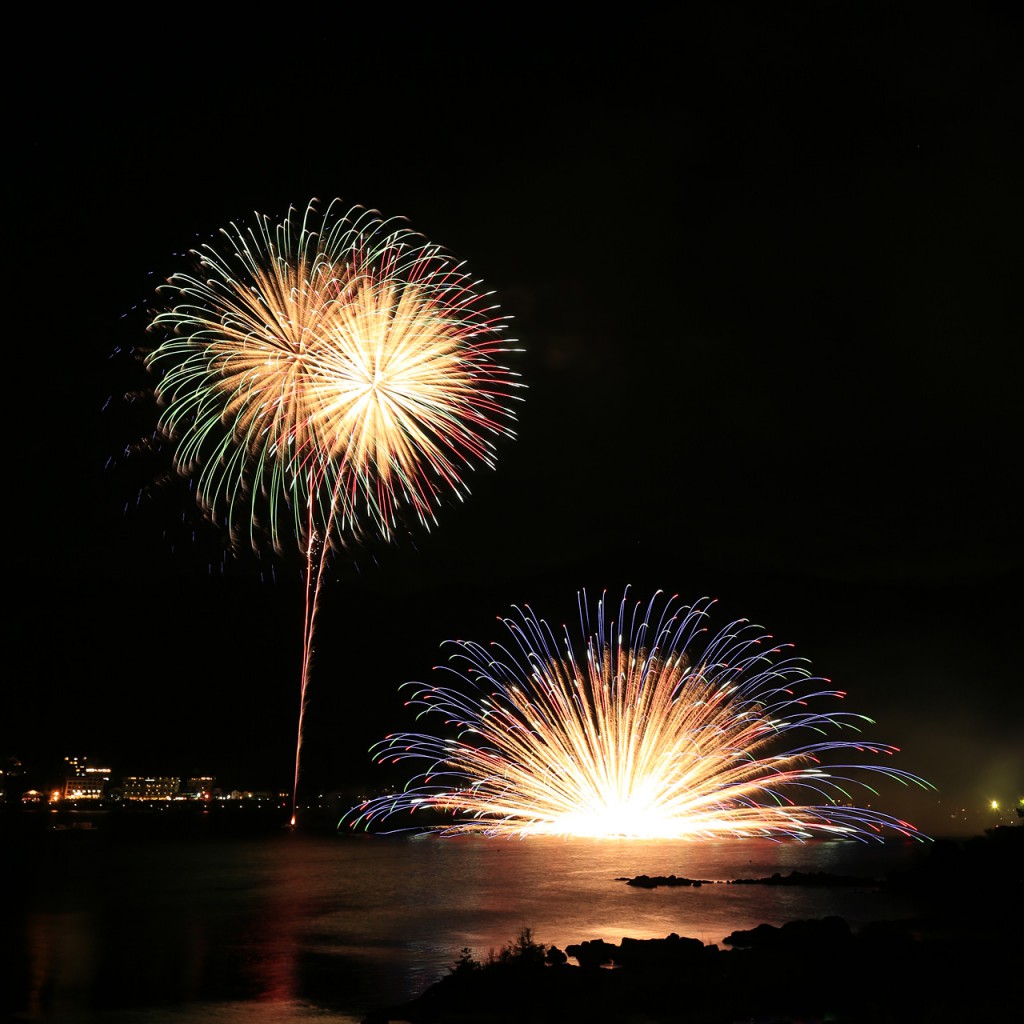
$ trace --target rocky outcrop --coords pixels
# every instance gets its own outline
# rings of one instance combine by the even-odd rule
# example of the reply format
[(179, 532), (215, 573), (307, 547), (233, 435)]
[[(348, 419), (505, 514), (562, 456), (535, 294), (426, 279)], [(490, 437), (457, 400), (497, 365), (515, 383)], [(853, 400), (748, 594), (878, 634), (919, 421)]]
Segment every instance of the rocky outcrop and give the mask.
[(618, 945), (598, 939), (570, 945), (565, 949), (568, 956), (574, 958), (581, 967), (588, 968), (610, 966), (644, 969), (686, 965), (692, 964), (710, 950), (715, 951), (716, 947), (707, 947), (698, 939), (681, 937), (673, 933), (663, 939), (639, 939), (624, 937)]
[(793, 871), (786, 875), (775, 873), (770, 876), (759, 878), (743, 878), (728, 880), (693, 879), (674, 875), (664, 876), (637, 875), (632, 878), (619, 879), (634, 887), (650, 889), (661, 887), (699, 887), (718, 884), (788, 886), (876, 887), (883, 883), (875, 879), (853, 876), (838, 875), (824, 872), (807, 872)]
[(641, 888), (653, 889), (658, 887), (669, 886), (699, 887), (716, 883), (708, 880), (694, 879), (672, 875), (666, 876), (656, 876), (641, 875), (628, 879), (624, 879), (628, 885)]

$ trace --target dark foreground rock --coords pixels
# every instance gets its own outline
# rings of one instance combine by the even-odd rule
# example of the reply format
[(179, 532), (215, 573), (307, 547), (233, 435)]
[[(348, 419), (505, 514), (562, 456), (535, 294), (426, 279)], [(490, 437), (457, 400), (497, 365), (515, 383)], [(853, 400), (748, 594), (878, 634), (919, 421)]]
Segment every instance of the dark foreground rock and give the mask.
[[(370, 1015), (366, 1024), (405, 1021), (421, 1024), (509, 1024), (513, 1022), (615, 1024), (735, 1024), (739, 1022), (814, 1022), (890, 1024), (914, 1022), (1018, 1021), (1018, 951), (1009, 945), (994, 949), (979, 936), (919, 939), (911, 925), (886, 924), (854, 936), (843, 921), (827, 919), (774, 930), (774, 936), (757, 928), (750, 936), (750, 947), (725, 950), (673, 935), (661, 940), (583, 943), (565, 951), (580, 958), (580, 964), (489, 964), (470, 971), (451, 973), (412, 1002)], [(743, 935), (731, 936), (738, 947)]]
[(956, 1024), (1021, 1020), (1020, 959), (1024, 831), (954, 848), (940, 847), (918, 873), (895, 880), (900, 886), (946, 897), (952, 891), (963, 899), (934, 901), (935, 912), (912, 920), (870, 924), (854, 932), (844, 918), (828, 917), (736, 932), (722, 940), (727, 949), (675, 934), (652, 940), (624, 938), (618, 943), (595, 939), (568, 946), (564, 952), (535, 945), (527, 932), (498, 958), (479, 965), (466, 953), (449, 974), (409, 1003), (379, 1010), (366, 1018), (367, 1024), (404, 1021), (419, 1024), (563, 1024), (580, 1021), (590, 1024), (833, 1024)]

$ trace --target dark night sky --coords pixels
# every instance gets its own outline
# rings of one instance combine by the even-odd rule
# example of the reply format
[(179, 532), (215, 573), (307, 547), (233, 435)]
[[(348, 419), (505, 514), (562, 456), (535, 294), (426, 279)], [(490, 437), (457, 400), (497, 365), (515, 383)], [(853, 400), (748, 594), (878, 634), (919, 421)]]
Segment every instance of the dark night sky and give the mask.
[(337, 559), (324, 599), (306, 745), (310, 782), (333, 787), (376, 778), (366, 747), (405, 721), (398, 684), (428, 676), (445, 638), (499, 639), (496, 617), (524, 602), (555, 623), (575, 621), (576, 591), (719, 597), (722, 617), (748, 616), (794, 644), (902, 749), (898, 765), (935, 783), (936, 797), (895, 798), (892, 809), (939, 833), (966, 807), (971, 827), (990, 824), (984, 803), (1022, 795), (1020, 667), (1020, 260), (1022, 171), (1020, 25), (1011, 5), (978, 4), (939, 14), (929, 5), (725, 4), (673, 27), (649, 17), (555, 28), (535, 15), (504, 23), (344, 19), (332, 9), (295, 36), (270, 22), (235, 33), (175, 8), (163, 23), (118, 30), (89, 21), (50, 29), (14, 111), (16, 281), (12, 346), (23, 369), (11, 379), (8, 639), (14, 654), (0, 726), (0, 751), (36, 761), (75, 752), (111, 761), (117, 772), (211, 771), (230, 784), (289, 783), (298, 697), (301, 592), (292, 566), (263, 581), (244, 563), (221, 570), (216, 538), (205, 530), (186, 540), (173, 488), (135, 506), (140, 462), (121, 458), (152, 410), (121, 406), (132, 363), (111, 353), (146, 343), (144, 308), (196, 239), (258, 210), (276, 217), (313, 196), (378, 207), (455, 253), (496, 292), (525, 351), (516, 364), (528, 386), (516, 441), (501, 446), (497, 470), (475, 473), (469, 501), (440, 512), (437, 530)]

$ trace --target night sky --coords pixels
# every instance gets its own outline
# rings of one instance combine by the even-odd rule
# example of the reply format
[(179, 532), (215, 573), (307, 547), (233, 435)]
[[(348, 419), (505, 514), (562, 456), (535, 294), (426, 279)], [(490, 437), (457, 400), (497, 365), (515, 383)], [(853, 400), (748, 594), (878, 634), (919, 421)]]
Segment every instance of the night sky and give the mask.
[(181, 255), (228, 223), (336, 197), (395, 215), (463, 260), (496, 294), (524, 352), (512, 361), (527, 386), (515, 440), (500, 445), (497, 468), (471, 474), (471, 498), (440, 510), (437, 528), (339, 555), (323, 596), (305, 747), (310, 788), (377, 784), (368, 745), (409, 723), (398, 685), (429, 678), (447, 638), (500, 639), (499, 616), (524, 603), (556, 625), (577, 623), (577, 592), (719, 598), (718, 626), (742, 615), (764, 625), (848, 693), (846, 707), (877, 719), (871, 735), (902, 747), (895, 765), (931, 780), (938, 793), (893, 793), (883, 806), (935, 834), (995, 824), (988, 800), (1010, 804), (1024, 793), (1020, 665), (1021, 219), (1020, 23), (1011, 5), (978, 4), (939, 14), (928, 5), (726, 4), (675, 25), (633, 15), (561, 26), (518, 10), (498, 21), (325, 10), (296, 29), (270, 21), (235, 30), (174, 7), (163, 24), (110, 27), (88, 20), (51, 27), (13, 109), (12, 347), (21, 370), (9, 378), (8, 673), (0, 725), (0, 752), (34, 764), (76, 753), (109, 762), (117, 774), (216, 774), (227, 786), (291, 785), (303, 607), (297, 563), (225, 558), (219, 535), (195, 520), (181, 487), (156, 485), (164, 455), (125, 452), (156, 425), (152, 402), (123, 400), (142, 380), (130, 350), (153, 343), (144, 330), (157, 283), (186, 265)]

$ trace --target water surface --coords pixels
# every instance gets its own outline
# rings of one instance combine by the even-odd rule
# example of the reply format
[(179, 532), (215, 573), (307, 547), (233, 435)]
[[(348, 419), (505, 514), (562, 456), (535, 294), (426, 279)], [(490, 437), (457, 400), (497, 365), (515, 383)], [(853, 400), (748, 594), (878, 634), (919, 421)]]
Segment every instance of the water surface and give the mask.
[(912, 916), (915, 908), (877, 886), (819, 888), (721, 884), (648, 890), (627, 885), (622, 879), (644, 874), (719, 880), (768, 877), (776, 872), (821, 872), (879, 879), (923, 854), (919, 843), (725, 841), (709, 843), (534, 839), (424, 838), (308, 834), (289, 830), (248, 837), (107, 835), (99, 829), (89, 832), (53, 832), (18, 838), (16, 882), (4, 924), (5, 961), (15, 967), (4, 997), (16, 1019), (61, 1022), (177, 1024), (202, 1020), (217, 1024), (358, 1020), (371, 1007), (410, 998), (446, 972), (464, 946), (482, 960), (529, 927), (536, 942), (561, 947), (588, 939), (656, 938), (675, 933), (719, 944), (731, 931), (838, 913), (852, 924)]

